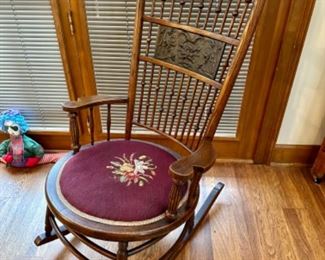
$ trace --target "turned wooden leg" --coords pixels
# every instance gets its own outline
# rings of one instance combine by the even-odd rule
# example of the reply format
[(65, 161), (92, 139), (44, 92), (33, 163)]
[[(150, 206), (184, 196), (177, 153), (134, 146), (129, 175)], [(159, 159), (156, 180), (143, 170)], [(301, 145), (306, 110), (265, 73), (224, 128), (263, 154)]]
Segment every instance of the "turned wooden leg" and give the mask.
[(118, 243), (117, 260), (126, 260), (128, 256), (127, 248), (128, 246), (128, 242), (120, 242)]
[(49, 218), (53, 215), (52, 214), (48, 207), (46, 209), (45, 224), (45, 232), (46, 236), (50, 236), (51, 232), (53, 229), (50, 223), (50, 222)]
[[(57, 239), (58, 237), (54, 231), (52, 226), (50, 222), (50, 218), (54, 216), (53, 215), (49, 209), (48, 206), (46, 210), (45, 223), (45, 232), (39, 235), (35, 238), (34, 243), (36, 246), (40, 246), (47, 243)], [(69, 234), (69, 231), (63, 226), (62, 225), (59, 229), (62, 234), (65, 235)]]
[(177, 217), (176, 215), (178, 206), (180, 201), (182, 197), (182, 186), (185, 184), (183, 183), (185, 182), (174, 179), (173, 178), (173, 183), (170, 194), (169, 195), (169, 202), (167, 211), (165, 212), (166, 218), (172, 221), (173, 220)]

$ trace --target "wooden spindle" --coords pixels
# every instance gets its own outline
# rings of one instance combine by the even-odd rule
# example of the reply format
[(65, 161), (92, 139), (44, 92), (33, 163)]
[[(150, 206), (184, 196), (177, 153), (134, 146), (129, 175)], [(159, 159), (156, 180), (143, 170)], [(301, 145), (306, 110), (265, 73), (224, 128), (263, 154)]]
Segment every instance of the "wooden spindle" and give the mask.
[(179, 100), (180, 100), (181, 92), (184, 80), (185, 75), (183, 74), (182, 73), (181, 79), (179, 83), (178, 91), (176, 99), (176, 102), (174, 104), (174, 110), (172, 116), (169, 132), (169, 135), (171, 135), (174, 124), (174, 121), (177, 115), (177, 111)]
[(217, 0), (217, 4), (215, 10), (215, 15), (211, 30), (213, 33), (215, 30), (215, 28), (217, 24), (219, 16), (222, 11), (222, 4), (223, 0)]
[[(187, 101), (187, 97), (191, 82), (192, 78), (190, 77), (189, 76), (187, 83), (185, 92), (182, 99), (182, 103), (178, 119), (176, 126), (176, 129), (174, 135), (175, 139), (177, 137), (177, 133), (178, 133), (182, 117), (186, 101)], [(185, 120), (187, 121), (187, 117)]]
[(170, 72), (170, 69), (167, 69), (166, 77), (164, 85), (162, 98), (161, 105), (159, 109), (159, 116), (157, 125), (157, 129), (161, 128), (160, 127), (161, 119), (162, 119), (162, 115), (164, 111), (164, 104), (166, 96), (168, 84)]
[(225, 26), (229, 11), (231, 6), (232, 0), (229, 0), (227, 7), (225, 11), (224, 16), (219, 29), (219, 33), (222, 34), (224, 27)]
[(80, 147), (79, 138), (79, 133), (78, 120), (77, 113), (75, 112), (71, 112), (70, 114), (69, 112), (70, 130), (72, 141), (72, 148), (75, 155), (78, 151), (79, 152)]
[(182, 141), (184, 137), (185, 132), (187, 125), (189, 122), (189, 117), (192, 110), (192, 109), (196, 95), (198, 84), (199, 82), (200, 81), (196, 80), (194, 86), (194, 88), (191, 99), (190, 104), (187, 110), (187, 115), (186, 115), (184, 124), (180, 138), (180, 141)]
[(139, 104), (138, 115), (138, 120), (136, 121), (140, 122), (141, 118), (143, 103), (144, 96), (144, 92), (146, 80), (147, 63), (145, 60), (144, 64), (143, 73), (141, 81), (141, 85), (140, 94)]
[[(241, 0), (237, 0), (236, 8), (233, 10), (232, 15), (232, 20), (230, 26), (228, 27), (228, 31), (227, 36), (230, 36), (235, 23), (237, 16), (238, 18), (240, 4), (241, 2)], [(238, 27), (240, 27), (239, 25)]]
[[(206, 106), (205, 105), (207, 104), (211, 91), (212, 87), (209, 84), (207, 93), (203, 103), (201, 111), (198, 117), (197, 118), (197, 122), (194, 129), (194, 132), (192, 140), (190, 147), (193, 151), (194, 147), (194, 144), (195, 138), (197, 134), (200, 129), (200, 124), (205, 111)], [(204, 131), (203, 127), (201, 130), (202, 131)]]
[(200, 94), (199, 92), (198, 100), (196, 102), (196, 106), (195, 106), (193, 114), (188, 131), (188, 134), (187, 135), (185, 144), (188, 145), (189, 143), (190, 136), (191, 134), (195, 119), (196, 115), (196, 114), (198, 110), (201, 105), (200, 103), (205, 86), (205, 83), (203, 83), (201, 89)]
[(180, 0), (180, 9), (178, 19), (178, 23), (182, 22), (181, 21), (182, 13), (183, 13), (183, 9), (185, 4), (185, 0)]
[(213, 2), (213, 0), (209, 0), (208, 9), (206, 14), (206, 18), (204, 24), (203, 23), (203, 28), (201, 29), (206, 29), (210, 16), (211, 11)]
[(110, 135), (111, 123), (111, 106), (109, 103), (107, 106), (107, 120), (106, 124), (107, 128), (107, 141), (111, 140), (110, 139)]
[(219, 89), (214, 89), (214, 94), (210, 104), (208, 108), (207, 114), (200, 133), (197, 144), (194, 150), (197, 150), (202, 139), (204, 132), (213, 110), (213, 107), (215, 103), (217, 96), (219, 92)]
[[(234, 50), (234, 45), (230, 46), (230, 49), (227, 55), (226, 60), (221, 72), (220, 77), (220, 82), (221, 82), (229, 65), (230, 65), (230, 59)], [(236, 39), (239, 35), (242, 24), (243, 26), (244, 19), (246, 15), (248, 8), (249, 3), (245, 7), (240, 19), (239, 24), (236, 31), (235, 37)]]
[[(241, 0), (237, 0), (236, 8), (233, 10), (232, 15), (232, 20), (228, 30), (227, 35), (228, 36), (230, 37), (231, 33), (235, 23), (236, 18), (238, 17)], [(224, 76), (227, 68), (229, 65), (231, 56), (234, 50), (234, 46), (231, 46), (229, 51), (226, 57), (226, 60), (221, 72), (219, 80), (219, 82), (222, 82)], [(243, 22), (243, 17), (244, 19), (247, 10), (247, 6), (246, 6), (238, 26), (237, 29), (237, 34), (235, 35), (238, 35), (238, 29), (239, 31), (241, 27)], [(225, 48), (224, 48), (222, 53), (222, 57), (224, 56)], [(220, 63), (218, 66), (218, 71), (219, 69)]]
[[(152, 34), (152, 23), (149, 23), (148, 35), (146, 41), (147, 42), (146, 46), (146, 50), (145, 55), (147, 56), (149, 55), (150, 45), (152, 38), (151, 40)], [(153, 17), (155, 13), (155, 2), (157, 1), (153, 0), (152, 0), (151, 13), (150, 12), (151, 17)]]
[(220, 75), (219, 81), (222, 82), (225, 75), (225, 73), (228, 67), (229, 67), (230, 61), (231, 56), (234, 50), (234, 46), (230, 46), (230, 49), (228, 51), (228, 55), (227, 53), (226, 59), (221, 72)]
[(91, 140), (91, 145), (94, 145), (94, 124), (93, 111), (93, 107), (90, 107), (89, 110), (88, 118), (89, 124), (89, 128)]
[(198, 6), (199, 10), (197, 16), (195, 24), (195, 27), (199, 27), (199, 24), (203, 8), (204, 8), (204, 0), (201, 0)]
[(164, 13), (164, 9), (166, 0), (161, 0), (160, 17), (162, 20)]
[(169, 20), (172, 21), (172, 20), (174, 9), (175, 0), (172, 0), (171, 3), (170, 11), (169, 16)]
[(156, 0), (152, 0), (151, 2), (152, 2), (151, 8), (151, 12), (150, 15), (153, 16), (155, 15), (155, 8)]
[(166, 130), (167, 124), (168, 122), (169, 114), (171, 106), (172, 101), (174, 94), (175, 85), (177, 77), (178, 72), (174, 71), (174, 75), (171, 88), (171, 92), (169, 96), (169, 100), (167, 110), (164, 124), (163, 131), (164, 133)]
[(191, 17), (193, 8), (194, 0), (191, 0), (188, 14), (187, 20), (187, 24), (191, 23), (190, 22)]
[(145, 115), (144, 115), (145, 117), (144, 124), (147, 124), (149, 109), (151, 105), (150, 100), (151, 102), (151, 95), (153, 79), (154, 72), (155, 68), (155, 64), (151, 64), (151, 71), (150, 76), (149, 87), (147, 95), (146, 106)]
[(248, 9), (249, 6), (251, 2), (250, 0), (246, 1), (247, 4), (246, 4), (240, 19), (235, 35), (235, 38), (239, 38), (238, 37), (240, 33), (240, 31), (244, 22)]
[(159, 69), (158, 78), (155, 90), (156, 90), (154, 102), (154, 105), (152, 113), (150, 126), (153, 127), (156, 111), (158, 99), (160, 88), (160, 84), (162, 72), (162, 66), (159, 66)]

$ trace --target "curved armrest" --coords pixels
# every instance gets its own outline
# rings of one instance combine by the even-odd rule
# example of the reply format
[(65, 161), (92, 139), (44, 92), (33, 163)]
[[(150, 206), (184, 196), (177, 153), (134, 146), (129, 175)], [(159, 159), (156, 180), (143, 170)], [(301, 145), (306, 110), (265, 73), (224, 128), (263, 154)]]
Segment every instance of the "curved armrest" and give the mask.
[(105, 96), (95, 95), (93, 96), (83, 97), (78, 99), (77, 101), (71, 101), (65, 102), (62, 106), (64, 111), (71, 112), (79, 111), (79, 110), (90, 107), (95, 106), (106, 104), (119, 104), (126, 103), (128, 102), (128, 98), (119, 96), (111, 97)]
[(213, 166), (215, 161), (217, 157), (216, 150), (213, 145), (211, 141), (203, 140), (201, 145), (198, 150), (197, 150), (192, 154), (188, 156), (182, 158), (171, 164), (169, 168), (169, 171), (173, 178), (179, 180), (186, 180), (192, 177), (194, 172), (194, 169), (198, 169), (200, 171), (205, 172)]

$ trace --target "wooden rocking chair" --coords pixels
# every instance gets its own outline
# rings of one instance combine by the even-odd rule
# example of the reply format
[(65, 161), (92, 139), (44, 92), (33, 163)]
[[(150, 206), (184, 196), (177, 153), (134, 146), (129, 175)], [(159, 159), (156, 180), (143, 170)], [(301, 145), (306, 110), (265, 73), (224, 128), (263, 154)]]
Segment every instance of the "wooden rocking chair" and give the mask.
[[(202, 221), (223, 188), (223, 183), (217, 183), (199, 211), (195, 214), (199, 196), (199, 183), (203, 174), (213, 166), (216, 158), (216, 152), (212, 142), (216, 129), (249, 46), (264, 5), (264, 0), (205, 0), (178, 1), (155, 0), (149, 1), (137, 0), (128, 98), (95, 96), (81, 98), (77, 101), (66, 102), (63, 106), (63, 110), (69, 113), (73, 147), (73, 151), (56, 163), (49, 173), (46, 182), (46, 199), (48, 204), (45, 222), (45, 233), (36, 238), (34, 243), (38, 246), (59, 238), (72, 253), (82, 260), (87, 258), (64, 237), (70, 232), (83, 243), (104, 256), (114, 259), (125, 259), (152, 245), (183, 224), (184, 228), (175, 244), (160, 259), (174, 259)], [(165, 148), (151, 143), (132, 139), (132, 130), (134, 126), (145, 128), (164, 136), (186, 149), (190, 155), (181, 158)], [(127, 104), (127, 112), (125, 140), (110, 140), (110, 111), (113, 104)], [(107, 141), (94, 144), (94, 127), (93, 110), (100, 105), (106, 105), (108, 109), (107, 124)], [(89, 112), (89, 126), (92, 145), (81, 148), (79, 143), (78, 114), (86, 108)], [(118, 251), (114, 253), (96, 244), (90, 238), (118, 242)], [(133, 241), (144, 241), (141, 245), (128, 249), (128, 243)], [(65, 226), (58, 227), (57, 219)]]

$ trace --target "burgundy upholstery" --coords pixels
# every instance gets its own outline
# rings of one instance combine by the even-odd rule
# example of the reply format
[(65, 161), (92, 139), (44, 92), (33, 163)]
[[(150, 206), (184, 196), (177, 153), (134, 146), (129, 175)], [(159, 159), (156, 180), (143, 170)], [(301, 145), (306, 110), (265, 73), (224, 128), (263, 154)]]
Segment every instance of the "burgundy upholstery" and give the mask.
[(171, 187), (171, 179), (168, 173), (169, 165), (176, 160), (175, 156), (163, 149), (149, 143), (137, 141), (116, 140), (101, 143), (81, 151), (72, 157), (64, 166), (60, 176), (59, 184), (61, 192), (66, 201), (77, 209), (89, 215), (104, 219), (120, 221), (140, 221), (155, 217), (165, 212), (168, 204), (168, 197)]

